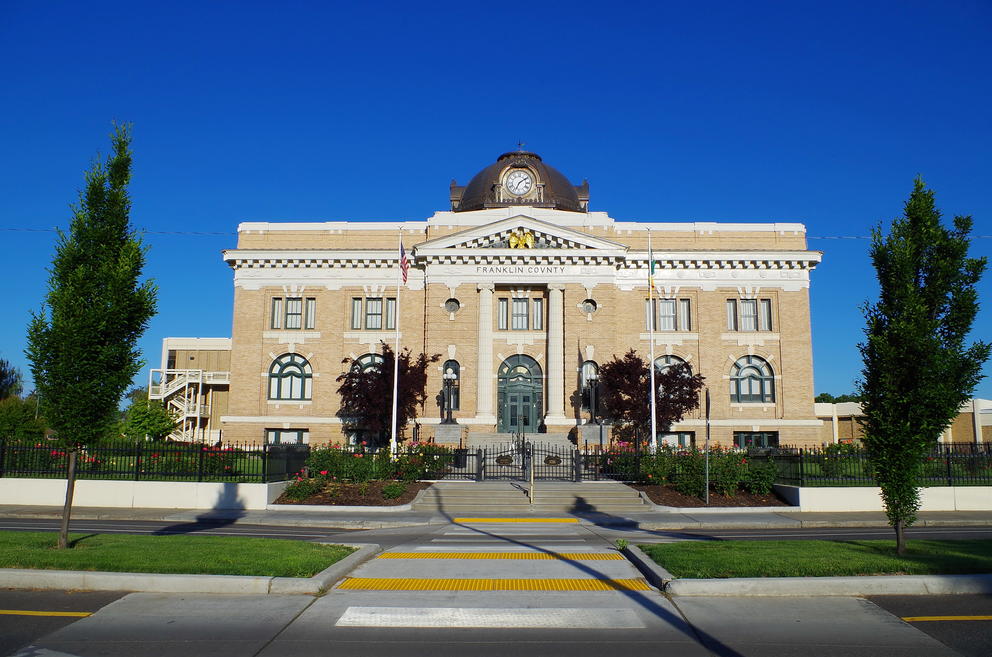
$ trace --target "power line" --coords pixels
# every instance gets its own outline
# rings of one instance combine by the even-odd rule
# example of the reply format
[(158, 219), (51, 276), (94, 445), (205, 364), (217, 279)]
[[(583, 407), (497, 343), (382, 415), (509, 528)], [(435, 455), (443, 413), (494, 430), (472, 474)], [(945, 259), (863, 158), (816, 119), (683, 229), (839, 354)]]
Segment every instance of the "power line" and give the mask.
[[(239, 234), (235, 231), (220, 231), (216, 232), (206, 231), (156, 231), (137, 228), (136, 232), (152, 235), (202, 236), (230, 236)], [(844, 235), (828, 236), (805, 236), (809, 240), (867, 240), (872, 238), (868, 235)], [(58, 228), (0, 227), (0, 231), (7, 232), (57, 232)], [(992, 235), (972, 235), (969, 239), (992, 239)]]

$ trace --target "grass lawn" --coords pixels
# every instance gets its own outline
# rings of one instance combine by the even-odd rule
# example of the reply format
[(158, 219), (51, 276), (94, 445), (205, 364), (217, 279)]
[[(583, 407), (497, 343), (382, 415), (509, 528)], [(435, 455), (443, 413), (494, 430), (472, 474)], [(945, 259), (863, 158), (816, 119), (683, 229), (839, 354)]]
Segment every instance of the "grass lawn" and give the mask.
[(947, 574), (992, 573), (992, 540), (909, 540), (905, 557), (896, 557), (894, 540), (821, 541), (804, 540), (777, 541), (698, 541), (638, 546), (673, 575), (683, 578), (838, 576), (887, 574)]
[(71, 550), (56, 550), (57, 533), (47, 532), (9, 532), (0, 532), (0, 568), (18, 568), (126, 572), (244, 575), (293, 577), (310, 577), (353, 552), (353, 548), (289, 540), (243, 537), (226, 537), (183, 535), (160, 536), (111, 534), (70, 534)]

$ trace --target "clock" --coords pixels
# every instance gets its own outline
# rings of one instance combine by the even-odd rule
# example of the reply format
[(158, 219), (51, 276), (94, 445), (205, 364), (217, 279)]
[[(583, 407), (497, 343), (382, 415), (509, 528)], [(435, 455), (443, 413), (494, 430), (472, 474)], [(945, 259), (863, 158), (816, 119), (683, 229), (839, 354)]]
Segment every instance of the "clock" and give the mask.
[(512, 171), (506, 176), (504, 184), (507, 190), (512, 194), (518, 196), (522, 196), (528, 193), (533, 188), (533, 180), (529, 172), (518, 169)]

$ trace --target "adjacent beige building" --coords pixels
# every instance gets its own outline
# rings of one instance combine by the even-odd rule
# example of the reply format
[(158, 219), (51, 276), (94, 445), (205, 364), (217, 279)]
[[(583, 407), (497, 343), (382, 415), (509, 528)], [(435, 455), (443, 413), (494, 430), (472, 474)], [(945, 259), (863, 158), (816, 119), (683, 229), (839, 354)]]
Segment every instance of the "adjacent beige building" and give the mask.
[[(418, 418), (419, 439), (445, 442), (500, 433), (544, 431), (592, 440), (588, 389), (600, 365), (632, 348), (646, 358), (653, 349), (658, 368), (681, 360), (706, 378), (712, 400), (711, 436), (719, 444), (819, 445), (824, 441), (825, 421), (814, 412), (809, 293), (810, 275), (822, 255), (807, 248), (804, 226), (796, 223), (667, 223), (616, 221), (605, 212), (589, 211), (589, 184), (575, 185), (531, 152), (504, 153), (464, 185), (450, 184), (450, 208), (419, 222), (242, 223), (236, 248), (223, 252), (234, 278), (233, 329), (231, 339), (166, 339), (161, 370), (155, 370), (152, 392), (185, 414), (188, 439), (248, 442), (345, 441), (335, 383), (347, 358), (374, 363), (383, 341), (394, 347), (398, 326), (401, 348), (442, 356), (429, 373), (428, 403)], [(702, 443), (706, 422), (700, 410), (677, 425), (661, 440)], [(432, 401), (442, 390), (442, 372), (458, 377), (451, 398), (457, 431), (440, 424), (443, 409)], [(401, 240), (409, 261), (408, 281), (398, 289)], [(171, 401), (182, 392), (187, 400), (203, 394), (203, 406)], [(655, 291), (649, 291), (649, 243), (653, 252)]]

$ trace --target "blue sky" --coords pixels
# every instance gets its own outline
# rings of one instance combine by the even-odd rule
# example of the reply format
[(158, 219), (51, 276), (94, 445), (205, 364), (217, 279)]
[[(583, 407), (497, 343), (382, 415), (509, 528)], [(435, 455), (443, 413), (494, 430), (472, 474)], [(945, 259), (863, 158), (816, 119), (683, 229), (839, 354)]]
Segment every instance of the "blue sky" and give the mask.
[[(0, 355), (26, 371), (25, 323), (43, 299), (56, 226), (66, 227), (83, 174), (98, 152), (107, 153), (112, 119), (134, 122), (133, 224), (151, 232), (148, 273), (160, 286), (160, 309), (141, 343), (150, 366), (158, 366), (163, 336), (230, 336), (232, 275), (220, 258), (241, 221), (423, 219), (447, 205), (449, 180), (465, 181), (520, 140), (576, 182), (589, 178), (592, 206), (620, 220), (795, 221), (806, 223), (810, 237), (856, 237), (899, 214), (917, 173), (925, 176), (946, 216), (973, 214), (976, 235), (992, 235), (992, 4), (984, 0), (923, 2), (369, 3), (305, 2), (44, 2), (5, 0), (0, 7), (0, 227), (7, 276), (0, 278), (5, 320), (0, 327)], [(860, 368), (861, 303), (875, 294), (865, 239), (810, 239), (810, 248), (825, 251), (822, 265), (813, 273), (812, 300), (816, 392), (849, 393)], [(990, 339), (992, 272), (979, 287), (983, 304), (972, 337)], [(992, 239), (974, 239), (973, 255), (992, 255)], [(992, 382), (986, 378), (976, 395), (992, 399)]]

